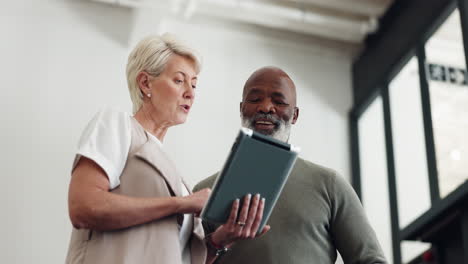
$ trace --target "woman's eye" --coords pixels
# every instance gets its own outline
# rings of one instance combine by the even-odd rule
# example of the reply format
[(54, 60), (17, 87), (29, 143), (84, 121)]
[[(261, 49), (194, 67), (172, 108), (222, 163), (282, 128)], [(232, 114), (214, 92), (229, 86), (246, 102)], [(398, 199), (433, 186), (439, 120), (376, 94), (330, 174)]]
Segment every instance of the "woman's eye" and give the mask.
[(175, 82), (178, 84), (183, 83), (183, 80), (176, 80)]

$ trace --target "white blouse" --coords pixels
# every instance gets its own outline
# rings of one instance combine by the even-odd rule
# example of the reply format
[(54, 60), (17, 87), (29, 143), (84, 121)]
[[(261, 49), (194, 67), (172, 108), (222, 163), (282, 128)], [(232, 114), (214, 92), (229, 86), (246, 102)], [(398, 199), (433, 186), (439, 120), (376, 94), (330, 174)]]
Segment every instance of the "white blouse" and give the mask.
[[(83, 132), (79, 141), (78, 149), (76, 155), (79, 157), (83, 156), (92, 160), (104, 170), (109, 180), (109, 190), (114, 189), (120, 185), (120, 176), (126, 163), (131, 143), (131, 120), (133, 117), (127, 113), (106, 109), (97, 113), (94, 117), (88, 124)], [(184, 214), (184, 219), (180, 229), (179, 238), (181, 246), (183, 263), (187, 264), (191, 263), (188, 241), (191, 235), (193, 227), (193, 220), (191, 214)], [(146, 132), (150, 139), (156, 142), (162, 148), (163, 144), (157, 137), (148, 132)], [(187, 189), (183, 183), (182, 193), (184, 197), (190, 194)]]

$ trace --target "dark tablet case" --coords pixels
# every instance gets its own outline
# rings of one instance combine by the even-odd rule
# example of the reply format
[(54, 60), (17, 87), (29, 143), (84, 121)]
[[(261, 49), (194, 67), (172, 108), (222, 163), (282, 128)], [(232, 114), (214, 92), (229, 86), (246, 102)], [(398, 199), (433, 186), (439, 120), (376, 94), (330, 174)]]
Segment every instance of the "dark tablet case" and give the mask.
[(237, 198), (241, 199), (247, 194), (251, 192), (252, 196), (258, 193), (265, 198), (265, 207), (262, 221), (259, 228), (259, 232), (263, 229), (277, 201), (297, 158), (298, 152), (291, 149), (291, 145), (253, 131), (248, 129), (241, 129), (238, 135), (225, 164), (215, 182), (210, 197), (201, 214), (202, 219), (211, 223), (224, 224), (228, 219), (233, 202)]

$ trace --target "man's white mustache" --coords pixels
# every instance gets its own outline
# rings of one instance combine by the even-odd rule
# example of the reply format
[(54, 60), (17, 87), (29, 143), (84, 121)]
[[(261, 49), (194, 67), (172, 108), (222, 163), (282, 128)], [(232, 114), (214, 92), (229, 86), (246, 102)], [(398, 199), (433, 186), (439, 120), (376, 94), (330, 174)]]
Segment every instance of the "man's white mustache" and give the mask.
[(264, 121), (268, 121), (272, 123), (277, 127), (278, 127), (282, 124), (282, 120), (273, 116), (270, 114), (257, 114), (250, 118), (249, 122), (253, 127), (259, 120)]
[[(272, 129), (271, 134), (267, 135), (284, 142), (288, 142), (289, 140), (292, 118), (289, 122), (279, 119), (273, 117), (272, 119), (277, 122), (275, 124), (275, 127)], [(256, 118), (260, 119), (259, 116), (263, 117), (263, 119), (268, 119), (268, 116), (272, 117), (271, 115), (265, 114), (258, 114), (253, 117), (249, 118), (248, 118), (242, 115), (241, 116), (241, 123), (243, 127), (249, 128), (255, 131), (255, 120)]]

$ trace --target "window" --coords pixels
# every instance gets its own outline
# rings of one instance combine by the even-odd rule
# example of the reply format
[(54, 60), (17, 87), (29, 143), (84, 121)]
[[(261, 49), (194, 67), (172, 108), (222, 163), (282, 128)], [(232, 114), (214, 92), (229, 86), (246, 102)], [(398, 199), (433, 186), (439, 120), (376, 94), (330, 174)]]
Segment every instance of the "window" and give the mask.
[(426, 52), (426, 63), (429, 86), (434, 136), (438, 173), (439, 186), (441, 198), (447, 195), (468, 179), (468, 126), (468, 87), (465, 58), (459, 12), (456, 8), (448, 18), (428, 41), (425, 46)]
[(391, 228), (389, 202), (387, 169), (386, 160), (386, 153), (384, 133), (383, 112), (382, 99), (378, 96), (361, 116), (358, 121), (360, 161), (361, 171), (362, 203), (371, 224), (375, 231), (380, 242), (386, 258), (392, 264), (392, 249)]
[[(426, 153), (420, 89), (420, 80), (418, 62), (416, 57), (412, 57), (409, 61), (392, 81), (389, 86), (390, 103), (392, 127), (393, 143), (395, 166), (395, 173), (397, 188), (397, 197), (400, 229), (404, 228), (431, 207)], [(403, 263), (406, 263), (413, 259), (429, 248), (427, 244), (405, 241), (403, 241), (401, 249)]]

